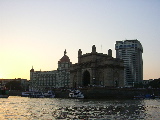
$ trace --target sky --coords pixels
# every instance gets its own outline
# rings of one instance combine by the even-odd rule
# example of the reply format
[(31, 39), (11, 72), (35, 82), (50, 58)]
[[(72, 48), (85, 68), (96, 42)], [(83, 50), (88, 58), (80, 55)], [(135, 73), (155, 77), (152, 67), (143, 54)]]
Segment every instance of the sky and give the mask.
[(116, 41), (138, 39), (141, 43), (143, 47), (143, 78), (144, 80), (160, 78), (160, 64), (159, 66), (160, 58), (159, 50), (160, 42), (160, 0), (89, 0), (0, 0), (0, 78), (7, 79), (21, 78), (30, 80), (30, 69), (33, 67), (35, 71), (47, 71), (56, 70), (58, 66), (58, 61), (63, 57), (65, 48), (70, 59), (73, 64), (78, 62), (78, 50), (82, 49), (82, 54), (89, 53), (92, 51), (92, 46), (95, 45), (97, 52), (107, 54), (109, 49), (112, 49), (113, 57), (116, 57), (115, 45)]

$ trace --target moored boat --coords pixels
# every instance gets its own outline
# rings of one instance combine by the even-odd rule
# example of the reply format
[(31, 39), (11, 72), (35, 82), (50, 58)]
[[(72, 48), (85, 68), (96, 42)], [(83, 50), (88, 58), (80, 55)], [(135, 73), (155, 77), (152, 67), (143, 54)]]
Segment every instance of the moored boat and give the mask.
[(55, 96), (55, 94), (51, 91), (44, 92), (44, 93), (40, 91), (25, 91), (27, 92), (22, 92), (22, 95), (20, 96), (24, 97), (37, 98), (54, 98)]
[(142, 95), (134, 96), (134, 99), (152, 99), (159, 98), (153, 94), (144, 94), (146, 95)]
[(134, 99), (145, 99), (145, 96), (143, 95), (137, 95), (139, 96), (134, 96)]
[(24, 97), (29, 97), (32, 93), (33, 95), (33, 91), (25, 91), (27, 92), (22, 92), (21, 96)]
[(50, 90), (46, 92), (42, 95), (46, 98), (54, 98), (55, 96), (55, 94), (51, 91)]
[(79, 98), (77, 99), (82, 98), (83, 100), (84, 96), (83, 93), (79, 90), (74, 90), (69, 93), (69, 98)]
[(8, 95), (0, 95), (0, 98), (8, 98), (10, 96)]
[(44, 98), (44, 96), (42, 92), (34, 92), (32, 93), (31, 93), (29, 97), (34, 98)]

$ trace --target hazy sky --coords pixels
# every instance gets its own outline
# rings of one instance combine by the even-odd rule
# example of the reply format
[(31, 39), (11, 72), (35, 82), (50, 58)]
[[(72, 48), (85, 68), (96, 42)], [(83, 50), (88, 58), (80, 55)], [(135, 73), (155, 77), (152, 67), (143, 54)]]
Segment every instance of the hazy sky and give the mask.
[(91, 52), (92, 45), (96, 46), (98, 52), (107, 54), (108, 49), (112, 49), (114, 58), (116, 56), (114, 46), (117, 41), (134, 39), (138, 39), (141, 43), (143, 47), (144, 75), (144, 79), (153, 79), (160, 78), (160, 55), (159, 51), (160, 47), (160, 0), (89, 0), (0, 0), (0, 78), (12, 79), (19, 78), (30, 79), (30, 70), (32, 67), (36, 70), (48, 71), (57, 69), (59, 59), (64, 55), (65, 48), (72, 63), (77, 63), (78, 49), (81, 49), (83, 54)]

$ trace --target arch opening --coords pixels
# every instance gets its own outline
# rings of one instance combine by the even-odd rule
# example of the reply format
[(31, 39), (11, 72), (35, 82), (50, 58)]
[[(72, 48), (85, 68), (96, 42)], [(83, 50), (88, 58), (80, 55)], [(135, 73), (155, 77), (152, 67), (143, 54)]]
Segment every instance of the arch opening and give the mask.
[(90, 73), (86, 70), (83, 74), (83, 84), (82, 82), (83, 86), (88, 86), (90, 83)]

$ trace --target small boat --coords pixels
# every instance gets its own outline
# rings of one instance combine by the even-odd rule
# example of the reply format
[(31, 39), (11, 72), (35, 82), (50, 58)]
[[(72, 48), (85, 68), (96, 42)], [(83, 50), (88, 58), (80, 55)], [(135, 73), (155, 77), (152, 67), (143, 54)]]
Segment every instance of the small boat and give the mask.
[(153, 94), (144, 94), (146, 95), (142, 95), (134, 96), (134, 99), (155, 99), (157, 97)]
[(139, 96), (134, 96), (134, 99), (145, 99), (145, 96), (143, 95), (137, 95)]
[(27, 92), (22, 92), (22, 95), (20, 96), (24, 97), (37, 98), (54, 98), (55, 96), (55, 94), (51, 91), (46, 92), (44, 93), (40, 91), (25, 91)]
[(30, 94), (29, 97), (34, 98), (44, 98), (44, 96), (42, 92), (34, 92)]
[(84, 97), (83, 93), (79, 90), (74, 90), (69, 93), (69, 98), (84, 98)]
[(160, 99), (160, 96), (155, 96), (156, 99)]
[(44, 98), (54, 98), (55, 96), (55, 94), (51, 91), (47, 91), (49, 92), (46, 92), (43, 94)]
[(8, 98), (10, 96), (8, 95), (0, 95), (0, 98)]
[(22, 92), (21, 97), (29, 97), (32, 93), (33, 95), (33, 91), (25, 91), (27, 92)]

